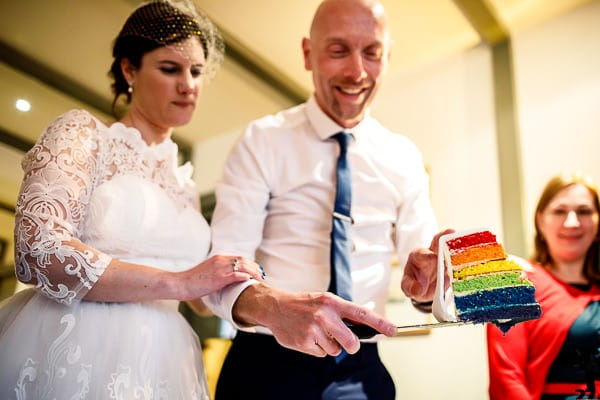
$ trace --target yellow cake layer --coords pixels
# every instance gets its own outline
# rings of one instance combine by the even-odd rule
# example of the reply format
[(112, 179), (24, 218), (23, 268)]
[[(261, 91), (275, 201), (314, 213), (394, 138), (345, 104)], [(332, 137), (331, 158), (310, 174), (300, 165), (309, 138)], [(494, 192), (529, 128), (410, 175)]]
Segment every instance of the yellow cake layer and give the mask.
[(497, 243), (492, 244), (487, 244), (483, 246), (477, 246), (468, 248), (462, 251), (450, 254), (451, 262), (455, 269), (464, 264), (472, 264), (479, 263), (491, 260), (506, 259), (506, 254), (502, 246)]
[(501, 272), (522, 270), (521, 266), (515, 262), (511, 260), (495, 260), (470, 266), (457, 271), (453, 271), (453, 275), (454, 279), (464, 279), (470, 276), (474, 276), (482, 274)]

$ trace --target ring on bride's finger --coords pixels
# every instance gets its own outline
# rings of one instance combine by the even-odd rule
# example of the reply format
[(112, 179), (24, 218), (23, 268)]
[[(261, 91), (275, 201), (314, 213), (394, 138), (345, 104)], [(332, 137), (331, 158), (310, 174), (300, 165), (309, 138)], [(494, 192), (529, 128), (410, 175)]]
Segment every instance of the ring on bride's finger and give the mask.
[(239, 269), (239, 260), (236, 258), (232, 260), (232, 262), (233, 272), (237, 272)]

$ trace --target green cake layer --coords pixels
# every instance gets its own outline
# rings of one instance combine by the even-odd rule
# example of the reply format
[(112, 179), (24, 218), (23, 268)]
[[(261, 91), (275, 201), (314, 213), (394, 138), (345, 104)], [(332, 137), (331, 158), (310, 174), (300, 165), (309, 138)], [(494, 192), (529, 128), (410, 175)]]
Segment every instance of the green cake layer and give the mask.
[(454, 293), (468, 292), (476, 290), (484, 290), (490, 288), (494, 288), (510, 286), (527, 285), (533, 285), (528, 281), (521, 280), (521, 272), (509, 272), (507, 273), (479, 275), (478, 276), (456, 281), (453, 284)]

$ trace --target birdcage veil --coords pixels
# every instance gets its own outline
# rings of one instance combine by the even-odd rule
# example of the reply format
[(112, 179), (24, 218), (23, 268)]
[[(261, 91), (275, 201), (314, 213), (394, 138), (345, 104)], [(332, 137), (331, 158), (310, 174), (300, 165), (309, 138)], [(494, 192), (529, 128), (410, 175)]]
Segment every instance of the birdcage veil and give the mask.
[(215, 74), (223, 62), (224, 54), (224, 43), (219, 31), (206, 15), (189, 0), (151, 0), (143, 3), (131, 14), (125, 23), (118, 37), (135, 36), (144, 38), (165, 46), (172, 46), (186, 56), (190, 54), (185, 45), (187, 39), (191, 37), (199, 37), (206, 57), (203, 73), (206, 80), (210, 80)]

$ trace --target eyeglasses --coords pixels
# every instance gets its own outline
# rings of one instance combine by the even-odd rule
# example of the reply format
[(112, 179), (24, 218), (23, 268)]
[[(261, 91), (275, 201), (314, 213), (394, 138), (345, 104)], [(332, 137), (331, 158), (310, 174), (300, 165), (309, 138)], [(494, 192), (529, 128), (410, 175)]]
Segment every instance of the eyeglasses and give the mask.
[(580, 208), (576, 209), (560, 208), (548, 210), (545, 213), (552, 218), (558, 220), (563, 220), (567, 218), (571, 212), (574, 212), (578, 220), (584, 220), (592, 218), (598, 215), (598, 213), (596, 210), (589, 208)]

